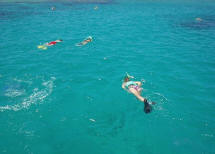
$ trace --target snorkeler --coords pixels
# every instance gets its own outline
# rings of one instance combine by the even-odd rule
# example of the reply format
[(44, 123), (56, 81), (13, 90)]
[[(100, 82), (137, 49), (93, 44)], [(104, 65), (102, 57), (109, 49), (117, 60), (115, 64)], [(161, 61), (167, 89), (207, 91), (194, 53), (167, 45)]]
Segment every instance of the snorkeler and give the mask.
[[(152, 108), (148, 102), (147, 99), (141, 96), (141, 92), (143, 88), (141, 88), (142, 84), (140, 81), (131, 81), (130, 79), (134, 78), (134, 77), (127, 74), (126, 75), (124, 78), (124, 80), (122, 84), (122, 88), (128, 92), (134, 94), (132, 95), (136, 96), (137, 99), (144, 103), (144, 112), (146, 113), (150, 113), (152, 109)], [(152, 102), (153, 105), (156, 103)]]
[(56, 7), (52, 6), (51, 9), (53, 11), (57, 10), (56, 9)]
[(198, 17), (199, 18), (195, 18), (196, 21), (201, 22), (202, 20), (202, 19)]
[(91, 36), (88, 37), (84, 40), (81, 42), (75, 45), (77, 46), (81, 46), (85, 45), (93, 40)]
[(64, 40), (55, 40), (57, 41), (53, 41), (46, 43), (47, 46), (51, 46), (54, 45), (59, 42), (62, 42)]
[(46, 50), (48, 46), (52, 46), (59, 42), (62, 42), (64, 40), (55, 40), (57, 41), (48, 42), (44, 44), (40, 45), (37, 46), (38, 49)]

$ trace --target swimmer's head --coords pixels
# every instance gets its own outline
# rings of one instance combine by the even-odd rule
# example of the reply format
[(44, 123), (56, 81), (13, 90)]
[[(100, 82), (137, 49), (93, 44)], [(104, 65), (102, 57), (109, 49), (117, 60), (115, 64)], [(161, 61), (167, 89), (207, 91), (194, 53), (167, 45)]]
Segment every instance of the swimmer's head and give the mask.
[(93, 40), (91, 39), (93, 39), (90, 35), (87, 39)]
[(57, 9), (53, 6), (52, 8), (51, 6), (51, 10), (55, 11), (53, 10)]
[(127, 82), (131, 79), (127, 76), (124, 77), (124, 82)]
[(126, 82), (135, 77), (131, 76), (126, 72), (126, 76), (124, 78), (124, 82)]
[(59, 39), (61, 40), (56, 40), (56, 42), (62, 42), (64, 40)]
[(194, 19), (197, 21), (202, 21), (202, 19), (198, 17), (199, 18)]
[(88, 38), (88, 39), (84, 41), (88, 42), (91, 42), (92, 40)]

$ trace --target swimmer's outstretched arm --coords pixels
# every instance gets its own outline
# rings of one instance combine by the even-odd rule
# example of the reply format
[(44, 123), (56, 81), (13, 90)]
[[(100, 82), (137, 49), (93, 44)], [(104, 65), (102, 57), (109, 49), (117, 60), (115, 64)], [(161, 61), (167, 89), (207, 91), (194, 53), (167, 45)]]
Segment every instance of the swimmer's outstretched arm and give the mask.
[(130, 93), (130, 91), (125, 88), (125, 84), (123, 82), (122, 87), (125, 91), (126, 91)]
[(126, 90), (125, 85), (126, 84), (122, 84), (122, 88), (125, 90)]
[(135, 82), (139, 87), (143, 85), (142, 84), (140, 81), (135, 81)]
[(75, 45), (82, 45), (82, 42), (78, 43)]

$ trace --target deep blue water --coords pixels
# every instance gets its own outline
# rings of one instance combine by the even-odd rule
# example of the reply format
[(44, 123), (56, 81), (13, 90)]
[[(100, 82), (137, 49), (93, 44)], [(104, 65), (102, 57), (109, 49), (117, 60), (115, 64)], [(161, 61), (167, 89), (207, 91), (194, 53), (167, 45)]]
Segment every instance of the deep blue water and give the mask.
[[(167, 1), (135, 1), (131, 2), (111, 1), (107, 3), (74, 3), (70, 2), (12, 3), (0, 3), (0, 137), (0, 153), (17, 154), (109, 154), (215, 154), (215, 48), (215, 1)], [(149, 114), (143, 113), (143, 104), (133, 96), (125, 92), (121, 87), (122, 80), (126, 72), (134, 76), (136, 80), (143, 81), (143, 96), (158, 103), (153, 107), (153, 112)], [(57, 39), (63, 39), (63, 42), (50, 47), (46, 50), (38, 50), (37, 45)], [(74, 46), (89, 35), (93, 36), (93, 42), (81, 47)], [(52, 6), (56, 7), (56, 11), (50, 11)], [(98, 9), (94, 9), (97, 5)]]

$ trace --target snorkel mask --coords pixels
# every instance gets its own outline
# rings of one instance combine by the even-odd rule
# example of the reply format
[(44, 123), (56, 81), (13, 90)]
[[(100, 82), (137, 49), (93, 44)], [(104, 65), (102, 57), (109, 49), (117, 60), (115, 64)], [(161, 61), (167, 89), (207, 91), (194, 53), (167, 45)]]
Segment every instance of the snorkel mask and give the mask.
[(89, 36), (86, 38), (92, 40), (93, 39), (92, 36)]
[(127, 78), (129, 80), (134, 78), (135, 77), (131, 76), (126, 72), (126, 74), (124, 78), (124, 82)]

